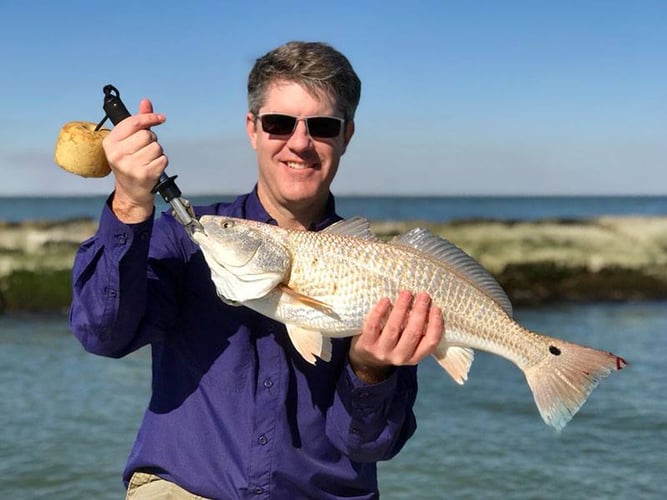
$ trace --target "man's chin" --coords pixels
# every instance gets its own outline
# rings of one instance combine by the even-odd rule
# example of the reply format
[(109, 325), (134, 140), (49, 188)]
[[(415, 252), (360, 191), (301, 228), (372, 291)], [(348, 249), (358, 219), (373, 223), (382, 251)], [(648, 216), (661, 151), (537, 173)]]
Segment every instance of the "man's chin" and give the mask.
[(299, 206), (317, 204), (322, 201), (328, 199), (329, 190), (320, 184), (309, 186), (308, 185), (294, 186), (291, 189), (284, 191), (285, 200), (291, 204)]

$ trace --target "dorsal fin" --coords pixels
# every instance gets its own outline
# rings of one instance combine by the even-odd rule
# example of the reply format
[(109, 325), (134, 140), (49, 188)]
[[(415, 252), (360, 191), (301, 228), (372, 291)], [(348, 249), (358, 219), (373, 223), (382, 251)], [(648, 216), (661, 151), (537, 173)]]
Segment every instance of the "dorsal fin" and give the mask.
[(388, 243), (393, 245), (406, 246), (417, 250), (446, 263), (468, 279), (488, 295), (512, 318), (513, 313), (511, 301), (494, 277), (474, 259), (450, 241), (435, 235), (431, 231), (421, 228), (415, 228), (403, 235), (397, 236)]
[(339, 221), (324, 229), (323, 232), (324, 232), (346, 236), (350, 236), (366, 240), (374, 240), (376, 239), (371, 230), (369, 221), (365, 218), (360, 216), (357, 216)]

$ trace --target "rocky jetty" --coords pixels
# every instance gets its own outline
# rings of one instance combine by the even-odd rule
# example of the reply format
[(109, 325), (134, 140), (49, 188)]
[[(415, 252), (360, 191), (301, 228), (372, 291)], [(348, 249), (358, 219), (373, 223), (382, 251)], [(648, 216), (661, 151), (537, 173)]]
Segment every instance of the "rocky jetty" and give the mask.
[(9, 223), (0, 221), (0, 313), (7, 311), (18, 311), (41, 312), (66, 310), (71, 302), (71, 268), (75, 253), (81, 242), (94, 234), (98, 222), (87, 219), (74, 219), (58, 221)]
[(468, 220), (441, 224), (413, 222), (382, 222), (374, 224), (376, 234), (388, 237), (405, 232), (413, 227), (425, 227), (454, 243), (475, 258), (497, 278), (515, 304), (533, 304), (551, 301), (607, 301), (667, 299), (667, 217), (601, 217), (596, 219), (521, 221)]
[[(373, 232), (385, 240), (415, 227), (424, 227), (448, 239), (469, 253), (497, 277), (515, 304), (536, 304), (550, 301), (645, 300), (667, 298), (667, 217), (601, 217), (596, 219), (521, 221), (463, 220), (440, 224), (417, 221), (372, 221)], [(46, 311), (67, 309), (71, 298), (71, 265), (78, 245), (93, 234), (96, 228), (96, 220), (78, 219), (53, 222), (0, 223), (0, 311)]]

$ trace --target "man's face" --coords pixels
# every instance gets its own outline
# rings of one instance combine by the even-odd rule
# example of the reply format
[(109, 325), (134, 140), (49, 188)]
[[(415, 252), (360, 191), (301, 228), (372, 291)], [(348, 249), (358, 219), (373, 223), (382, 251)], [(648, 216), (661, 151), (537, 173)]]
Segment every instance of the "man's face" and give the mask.
[[(298, 121), (293, 132), (289, 134), (279, 135), (270, 134), (264, 131), (260, 120), (249, 112), (246, 122), (247, 130), (252, 147), (256, 151), (259, 171), (258, 188), (260, 199), (269, 212), (287, 209), (293, 212), (321, 205), (327, 200), (330, 186), (336, 174), (339, 162), (353, 133), (354, 124), (346, 121), (337, 137), (329, 138), (321, 138), (309, 136), (305, 121)], [(313, 116), (343, 116), (336, 109), (334, 100), (327, 96), (313, 96), (296, 83), (280, 82), (269, 87), (264, 104), (258, 114), (275, 113), (292, 115), (300, 117)]]

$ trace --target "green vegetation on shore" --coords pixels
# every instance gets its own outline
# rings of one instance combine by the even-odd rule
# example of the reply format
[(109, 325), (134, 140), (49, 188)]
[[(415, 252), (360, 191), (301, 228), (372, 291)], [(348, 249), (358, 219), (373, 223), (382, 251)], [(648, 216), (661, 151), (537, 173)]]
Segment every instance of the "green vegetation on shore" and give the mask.
[[(667, 298), (667, 217), (603, 217), (589, 220), (555, 220), (508, 222), (485, 220), (458, 221), (438, 224), (415, 221), (374, 221), (371, 228), (380, 238), (389, 239), (414, 227), (425, 227), (455, 243), (479, 261), (497, 278), (515, 304), (535, 304), (550, 301), (639, 300)], [(71, 300), (71, 265), (78, 245), (92, 235), (96, 228), (96, 221), (78, 219), (52, 222), (0, 223), (0, 311), (46, 311), (67, 310)]]
[(71, 286), (70, 269), (46, 269), (34, 270), (17, 269), (0, 279), (0, 312), (10, 311), (40, 312), (65, 310), (69, 305), (72, 297)]
[(0, 313), (7, 311), (46, 312), (67, 310), (71, 302), (71, 268), (75, 252), (81, 242), (93, 234), (96, 228), (96, 221), (84, 219), (48, 222), (0, 223)]

